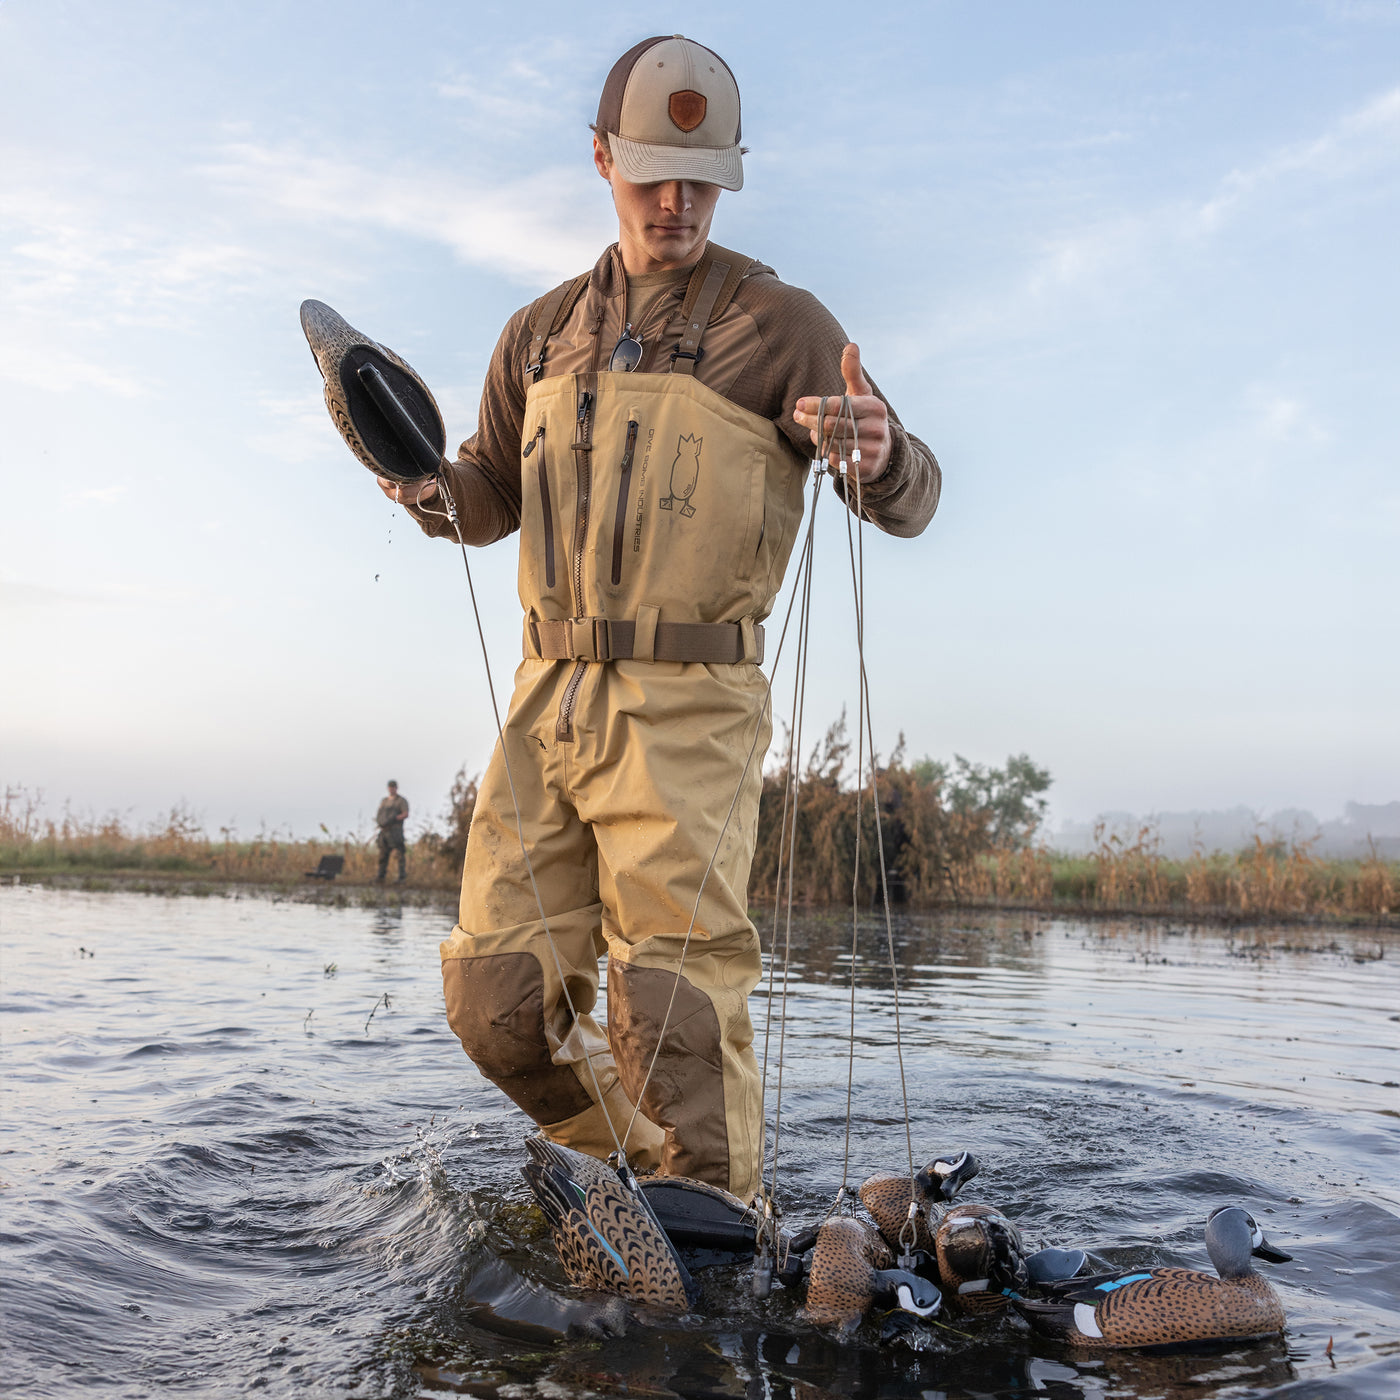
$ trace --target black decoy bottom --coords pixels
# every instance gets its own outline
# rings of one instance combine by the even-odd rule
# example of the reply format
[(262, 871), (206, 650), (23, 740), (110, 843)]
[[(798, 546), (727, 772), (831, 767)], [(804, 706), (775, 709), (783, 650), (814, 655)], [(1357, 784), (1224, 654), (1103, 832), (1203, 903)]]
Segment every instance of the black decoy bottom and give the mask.
[(327, 304), (307, 299), (300, 308), (301, 324), (323, 380), (326, 406), (337, 429), (356, 457), (373, 472), (398, 483), (409, 483), (437, 473), (442, 466), (447, 436), (441, 413), (428, 386), (402, 357), (357, 330)]

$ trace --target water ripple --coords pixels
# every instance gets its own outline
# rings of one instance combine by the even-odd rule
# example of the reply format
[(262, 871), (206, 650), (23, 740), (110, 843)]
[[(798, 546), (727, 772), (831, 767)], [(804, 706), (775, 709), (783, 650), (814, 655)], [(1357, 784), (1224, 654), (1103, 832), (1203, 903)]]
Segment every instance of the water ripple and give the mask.
[[(613, 1339), (614, 1319), (566, 1286), (518, 1173), (526, 1121), (468, 1066), (443, 1021), (436, 946), (449, 921), (428, 913), (321, 909), (262, 901), (97, 895), (0, 889), (5, 1063), (1, 1298), (5, 1387), (31, 1398), (98, 1388), (118, 1400), (164, 1391), (197, 1395), (412, 1396), (455, 1390), (508, 1400), (617, 1393), (817, 1400), (821, 1397), (1224, 1397), (1261, 1391), (1364, 1400), (1400, 1390), (1399, 968), (1370, 934), (1283, 930), (1230, 933), (1136, 923), (1094, 926), (1016, 915), (899, 921), (892, 973), (880, 923), (863, 924), (855, 967), (859, 1011), (847, 1065), (850, 922), (809, 919), (795, 928), (785, 1039), (769, 1053), (785, 1087), (777, 1170), (790, 1220), (819, 1217), (840, 1184), (904, 1162), (903, 1112), (894, 1032), (896, 975), (915, 1148), (921, 1158), (969, 1146), (986, 1162), (975, 1192), (1019, 1219), (1033, 1243), (1079, 1244), (1105, 1265), (1203, 1264), (1202, 1219), (1222, 1200), (1247, 1201), (1296, 1262), (1272, 1270), (1292, 1320), (1287, 1341), (1238, 1347), (1221, 1356), (1073, 1358), (1033, 1342), (1010, 1320), (979, 1330), (971, 1343), (932, 1331), (913, 1349), (882, 1351), (867, 1336), (844, 1348), (804, 1324), (791, 1294), (754, 1303), (743, 1266), (705, 1271), (701, 1318), (650, 1320)], [(845, 1162), (847, 1070), (858, 1106)], [(594, 1340), (557, 1340), (571, 1326)]]

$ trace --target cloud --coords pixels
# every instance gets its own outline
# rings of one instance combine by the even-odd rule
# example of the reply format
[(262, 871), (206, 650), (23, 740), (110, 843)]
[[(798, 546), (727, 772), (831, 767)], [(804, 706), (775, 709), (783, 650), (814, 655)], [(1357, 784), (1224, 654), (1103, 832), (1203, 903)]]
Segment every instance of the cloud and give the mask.
[(95, 595), (71, 592), (42, 585), (0, 580), (0, 611), (16, 611), (72, 604), (89, 604), (100, 601)]
[(1268, 386), (1252, 385), (1245, 394), (1245, 416), (1251, 436), (1265, 444), (1319, 445), (1328, 442), (1330, 434), (1316, 418), (1310, 408), (1301, 398), (1288, 395)]
[(55, 346), (42, 344), (43, 328), (37, 328), (34, 336), (27, 335), (23, 326), (17, 326), (10, 332), (10, 343), (0, 343), (0, 378), (32, 388), (60, 394), (83, 388), (102, 390), (131, 400), (149, 395), (152, 387), (133, 376)]
[[(459, 259), (531, 286), (562, 279), (594, 263), (600, 245), (610, 241), (613, 229), (594, 190), (597, 180), (588, 169), (558, 168), (496, 185), (429, 170), (377, 170), (340, 159), (307, 154), (291, 148), (241, 142), (228, 144), (205, 172), (212, 181), (244, 199), (273, 206), (310, 220), (381, 229), (448, 246)], [(596, 216), (578, 214), (596, 205)]]
[(124, 484), (114, 484), (102, 487), (76, 489), (65, 493), (65, 503), (81, 505), (86, 504), (111, 504), (127, 494), (129, 487)]
[(339, 442), (329, 419), (321, 393), (312, 390), (294, 395), (262, 395), (257, 401), (267, 427), (249, 438), (250, 445), (259, 452), (291, 464), (299, 464), (327, 456)]
[[(98, 198), (61, 197), (50, 188), (20, 181), (0, 191), (0, 226), (11, 235), (0, 249), (0, 279), (6, 288), (1, 302), (15, 312), (41, 316), (59, 304), (71, 310), (78, 325), (170, 325), (190, 320), (195, 302), (222, 295), (257, 272), (260, 261), (251, 249), (224, 239), (205, 237), (189, 229), (172, 232), (169, 225), (122, 219), (122, 211)], [(65, 172), (68, 185), (82, 184), (79, 172)]]
[(174, 606), (198, 601), (201, 595), (187, 588), (145, 583), (113, 583), (95, 590), (79, 591), (10, 579), (0, 581), (0, 610), (10, 612), (58, 606), (83, 607)]
[(1346, 181), (1358, 188), (1379, 169), (1400, 167), (1400, 86), (1381, 93), (1337, 120), (1318, 137), (1277, 148), (1250, 166), (1229, 170), (1206, 195), (1178, 197), (1143, 208), (1104, 213), (1034, 245), (1021, 274), (994, 292), (945, 302), (931, 319), (897, 341), (903, 359), (918, 363), (956, 347), (1010, 341), (1037, 332), (1063, 314), (1069, 301), (1077, 313), (1102, 307), (1116, 314), (1131, 286), (1158, 279), (1184, 254), (1191, 254), (1267, 202), (1324, 184), (1334, 187)]
[(1138, 265), (1164, 246), (1181, 246), (1220, 233), (1230, 219), (1239, 217), (1271, 191), (1281, 185), (1354, 180), (1378, 167), (1400, 162), (1400, 89), (1387, 91), (1339, 120), (1319, 137), (1282, 147), (1251, 166), (1230, 170), (1204, 199), (1178, 199), (1145, 211), (1114, 216), (1045, 244), (1036, 263), (1026, 277), (1024, 291), (1036, 300), (1066, 288), (1080, 290), (1088, 283), (1101, 283), (1116, 270)]
[(549, 38), (533, 33), (528, 43), (511, 52), (495, 53), (490, 63), (477, 62), (470, 70), (456, 72), (434, 85), (438, 95), (458, 108), (469, 136), (485, 150), (500, 152), (509, 146), (536, 149), (540, 133), (558, 134), (561, 112), (591, 112), (597, 99), (591, 66), (580, 63), (577, 44), (570, 38)]
[(1194, 210), (1194, 219), (1186, 224), (1202, 233), (1212, 233), (1230, 216), (1271, 187), (1298, 176), (1330, 181), (1353, 179), (1383, 165), (1394, 165), (1400, 152), (1400, 86), (1379, 95), (1346, 116), (1317, 138), (1283, 147), (1252, 167), (1233, 170), (1223, 178), (1217, 190)]

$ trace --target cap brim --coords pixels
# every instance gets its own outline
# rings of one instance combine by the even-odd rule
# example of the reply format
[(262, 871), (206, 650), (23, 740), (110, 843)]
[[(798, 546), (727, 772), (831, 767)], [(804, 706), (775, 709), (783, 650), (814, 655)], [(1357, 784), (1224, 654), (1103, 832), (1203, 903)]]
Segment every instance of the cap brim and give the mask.
[(671, 180), (683, 180), (716, 185), (732, 192), (743, 187), (742, 157), (738, 145), (727, 148), (685, 147), (644, 143), (609, 133), (609, 144), (613, 159), (624, 178), (633, 183), (647, 184)]

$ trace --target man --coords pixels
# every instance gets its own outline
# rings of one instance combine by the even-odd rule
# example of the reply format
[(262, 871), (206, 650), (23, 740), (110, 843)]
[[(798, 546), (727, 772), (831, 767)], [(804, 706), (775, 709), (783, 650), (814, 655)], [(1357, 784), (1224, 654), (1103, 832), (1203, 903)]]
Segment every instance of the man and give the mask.
[[(441, 949), (448, 1018), (471, 1058), (554, 1140), (603, 1158), (621, 1141), (634, 1168), (702, 1178), (748, 1199), (760, 1184), (764, 1108), (746, 1001), (762, 970), (746, 900), (769, 719), (761, 670), (763, 630), (798, 530), (821, 395), (848, 393), (857, 425), (865, 517), (892, 535), (917, 535), (936, 509), (941, 475), (931, 452), (904, 430), (863, 374), (858, 349), (811, 294), (781, 283), (770, 268), (707, 241), (720, 190), (742, 188), (739, 93), (728, 67), (712, 51), (681, 37), (648, 39), (620, 59), (606, 81), (594, 131), (593, 164), (612, 189), (620, 235), (592, 270), (515, 313), (500, 337), (484, 387), (478, 429), (446, 473), (465, 543), (485, 545), (519, 528), (525, 651), (503, 737), (485, 774), (468, 843), (458, 925)], [(427, 533), (455, 539), (434, 479), (402, 486), (380, 478), (386, 494), (406, 502)], [(609, 954), (607, 1034), (593, 1017), (602, 952)]]
[(376, 815), (378, 830), (379, 865), (376, 880), (379, 884), (385, 882), (391, 852), (398, 852), (398, 882), (406, 881), (406, 854), (404, 832), (404, 823), (409, 813), (409, 806), (405, 798), (399, 795), (397, 781), (390, 780), (387, 785), (387, 796), (380, 802)]

